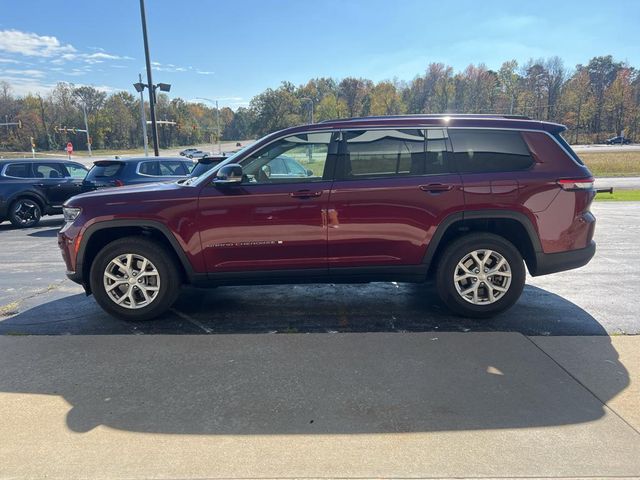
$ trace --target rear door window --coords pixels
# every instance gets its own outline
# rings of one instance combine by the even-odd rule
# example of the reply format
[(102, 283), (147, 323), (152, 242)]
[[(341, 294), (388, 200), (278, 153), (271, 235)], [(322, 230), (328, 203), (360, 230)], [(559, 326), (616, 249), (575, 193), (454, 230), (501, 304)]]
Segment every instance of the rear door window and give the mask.
[(146, 161), (140, 163), (138, 170), (139, 174), (150, 176), (160, 176), (159, 162), (155, 161)]
[(461, 173), (507, 172), (512, 171), (526, 170), (534, 163), (533, 159), (519, 131), (476, 129), (461, 129), (449, 128), (449, 134), (452, 144), (456, 166)]
[(87, 170), (81, 166), (80, 165), (67, 163), (65, 166), (68, 172), (70, 177), (76, 179), (84, 179), (87, 173)]
[(28, 163), (16, 163), (7, 165), (4, 172), (4, 176), (10, 177), (21, 178), (32, 178), (31, 165)]
[(341, 179), (352, 179), (381, 178), (393, 176), (414, 176), (452, 173), (447, 153), (447, 134), (445, 129), (429, 129), (425, 130), (417, 129), (401, 130), (361, 130), (344, 132), (344, 138), (341, 155)]
[(54, 179), (63, 178), (67, 175), (62, 164), (48, 163), (38, 163), (34, 165), (35, 173), (35, 178), (43, 178)]
[(181, 161), (160, 161), (159, 166), (160, 176), (185, 176), (189, 174), (183, 162)]

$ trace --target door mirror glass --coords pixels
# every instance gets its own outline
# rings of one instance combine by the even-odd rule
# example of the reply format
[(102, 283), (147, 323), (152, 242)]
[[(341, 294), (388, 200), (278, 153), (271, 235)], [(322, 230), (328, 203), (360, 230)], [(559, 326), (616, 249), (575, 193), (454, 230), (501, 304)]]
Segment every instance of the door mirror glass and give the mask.
[(243, 179), (243, 169), (241, 165), (237, 164), (227, 164), (229, 165), (222, 166), (216, 173), (213, 183), (217, 186), (239, 185)]

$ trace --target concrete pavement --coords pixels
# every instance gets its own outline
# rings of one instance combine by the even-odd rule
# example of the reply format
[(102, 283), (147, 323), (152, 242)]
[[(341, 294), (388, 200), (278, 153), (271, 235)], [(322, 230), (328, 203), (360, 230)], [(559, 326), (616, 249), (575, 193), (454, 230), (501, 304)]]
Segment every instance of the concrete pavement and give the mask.
[(528, 337), (515, 333), (370, 333), (366, 334), (301, 334), (285, 335), (0, 337), (0, 478), (157, 478), (389, 478), (640, 477), (640, 436), (638, 428), (640, 365), (640, 337)]

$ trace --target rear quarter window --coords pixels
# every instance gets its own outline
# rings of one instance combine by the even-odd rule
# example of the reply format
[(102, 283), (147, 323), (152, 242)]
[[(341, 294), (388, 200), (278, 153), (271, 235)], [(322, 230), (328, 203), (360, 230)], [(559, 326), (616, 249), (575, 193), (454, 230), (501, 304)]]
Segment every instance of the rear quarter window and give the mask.
[(534, 161), (519, 131), (496, 130), (448, 129), (454, 153), (454, 159), (457, 169), (462, 173), (507, 172), (529, 169)]
[(21, 178), (31, 178), (32, 176), (30, 164), (26, 163), (16, 163), (12, 164), (9, 164), (4, 171), (4, 176), (8, 177)]
[(580, 165), (584, 165), (584, 163), (561, 135), (560, 133), (557, 133), (552, 136), (558, 141), (558, 142), (576, 162)]

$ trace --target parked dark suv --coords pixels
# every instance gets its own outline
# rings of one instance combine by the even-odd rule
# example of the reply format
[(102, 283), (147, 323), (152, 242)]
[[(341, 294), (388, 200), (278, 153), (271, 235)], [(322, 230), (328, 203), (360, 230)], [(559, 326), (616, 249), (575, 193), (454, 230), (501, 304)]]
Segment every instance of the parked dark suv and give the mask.
[(62, 213), (62, 205), (69, 198), (80, 193), (82, 181), (87, 173), (87, 168), (81, 164), (65, 160), (44, 159), (40, 160), (24, 159), (5, 159), (0, 161), (0, 221), (10, 220), (13, 225), (20, 228), (32, 227), (38, 224), (42, 216)]
[[(66, 224), (58, 235), (69, 278), (83, 285), (106, 311), (121, 318), (141, 320), (156, 317), (173, 305), (183, 283), (202, 285), (384, 281), (423, 282), (433, 276), (440, 298), (454, 313), (481, 318), (506, 310), (518, 300), (525, 282), (525, 265), (533, 276), (584, 266), (594, 255), (594, 217), (589, 209), (595, 194), (591, 173), (560, 135), (564, 126), (521, 118), (464, 115), (378, 117), (339, 120), (287, 129), (270, 135), (234, 155), (200, 177), (165, 184), (98, 191), (73, 198), (65, 206)], [(273, 176), (266, 165), (282, 155), (294, 159), (311, 173), (303, 177)]]
[(188, 176), (195, 165), (195, 161), (182, 158), (164, 157), (135, 157), (109, 160), (101, 160), (95, 161), (93, 166), (87, 175), (83, 184), (84, 190), (89, 191), (99, 188), (147, 183), (173, 181)]

